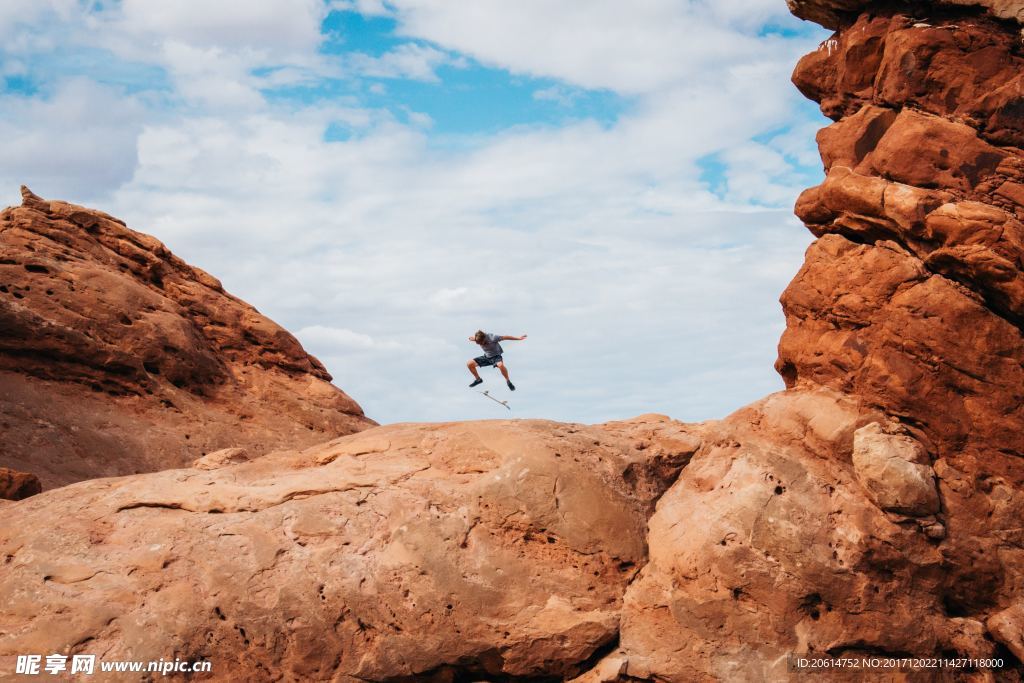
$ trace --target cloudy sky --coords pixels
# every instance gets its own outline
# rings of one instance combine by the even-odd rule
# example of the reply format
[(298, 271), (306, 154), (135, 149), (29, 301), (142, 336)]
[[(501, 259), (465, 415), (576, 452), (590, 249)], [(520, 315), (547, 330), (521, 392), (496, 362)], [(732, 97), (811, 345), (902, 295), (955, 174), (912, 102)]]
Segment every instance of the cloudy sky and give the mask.
[[(813, 133), (827, 122), (788, 82), (795, 61), (826, 37), (824, 30), (789, 17), (783, 0), (268, 0), (4, 0), (0, 5), (0, 204), (17, 204), (19, 183), (41, 195), (98, 207), (161, 239), (178, 255), (220, 277), (226, 287), (293, 332), (371, 416), (382, 422), (505, 417), (504, 409), (469, 391), (465, 361), (479, 352), (465, 339), (478, 328), (530, 339), (504, 344), (517, 391), (511, 396), (514, 416), (592, 422), (659, 411), (687, 421), (719, 417), (783, 385), (771, 367), (784, 323), (777, 298), (798, 268), (810, 237), (790, 212), (798, 191), (821, 180)], [(509, 397), (495, 370), (485, 370), (485, 389)]]

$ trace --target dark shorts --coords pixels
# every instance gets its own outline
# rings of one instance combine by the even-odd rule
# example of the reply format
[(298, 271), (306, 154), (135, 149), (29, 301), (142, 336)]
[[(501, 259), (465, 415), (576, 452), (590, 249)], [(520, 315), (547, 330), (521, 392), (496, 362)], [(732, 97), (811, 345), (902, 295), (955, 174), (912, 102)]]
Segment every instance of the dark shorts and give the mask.
[(502, 355), (496, 355), (494, 356), (480, 356), (473, 359), (478, 366), (483, 367), (495, 365), (503, 360)]

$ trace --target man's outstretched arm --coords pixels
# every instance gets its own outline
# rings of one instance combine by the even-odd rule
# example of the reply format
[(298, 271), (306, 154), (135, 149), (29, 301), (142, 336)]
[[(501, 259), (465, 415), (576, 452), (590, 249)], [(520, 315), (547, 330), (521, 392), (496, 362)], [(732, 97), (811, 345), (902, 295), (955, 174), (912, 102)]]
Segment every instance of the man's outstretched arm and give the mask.
[(527, 335), (525, 334), (521, 336), (501, 336), (500, 339), (502, 341), (509, 341), (514, 340), (518, 341), (527, 339)]

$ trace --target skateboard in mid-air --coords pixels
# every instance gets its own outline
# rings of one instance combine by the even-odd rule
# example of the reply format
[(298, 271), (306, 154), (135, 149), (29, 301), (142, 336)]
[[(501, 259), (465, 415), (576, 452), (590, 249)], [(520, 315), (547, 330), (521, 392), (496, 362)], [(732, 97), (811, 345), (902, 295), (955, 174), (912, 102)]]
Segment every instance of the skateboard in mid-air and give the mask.
[(490, 395), (488, 389), (483, 391), (477, 391), (477, 393), (480, 393), (491, 400), (496, 402), (500, 404), (510, 411), (512, 410), (509, 405), (507, 400), (500, 400)]

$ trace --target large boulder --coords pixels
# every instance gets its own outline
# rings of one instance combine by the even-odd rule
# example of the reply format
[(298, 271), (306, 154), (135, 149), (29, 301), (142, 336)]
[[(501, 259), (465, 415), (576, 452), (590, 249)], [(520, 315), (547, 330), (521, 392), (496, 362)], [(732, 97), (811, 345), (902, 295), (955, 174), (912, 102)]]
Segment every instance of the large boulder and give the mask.
[(948, 565), (941, 548), (925, 527), (936, 520), (910, 521), (880, 509), (859, 481), (851, 453), (882, 416), (849, 397), (822, 389), (802, 389), (773, 395), (735, 413), (716, 426), (675, 483), (660, 499), (649, 524), (649, 561), (626, 591), (619, 648), (607, 658), (618, 663), (623, 677), (678, 681), (711, 680), (788, 680), (789, 654), (826, 656), (951, 650), (977, 657), (992, 655), (994, 648), (979, 617), (950, 617), (943, 600), (943, 573)]
[(380, 427), (300, 451), (288, 450), (212, 470), (187, 469), (76, 483), (6, 507), (0, 538), (0, 588), (5, 600), (0, 616), (0, 664), (6, 672), (15, 655), (27, 653), (103, 653), (103, 659), (209, 659), (217, 680), (393, 680), (406, 676), (570, 677), (617, 641), (623, 593), (646, 559), (647, 515), (701, 442), (698, 431), (662, 417), (649, 417), (595, 427), (536, 421), (501, 421)]

